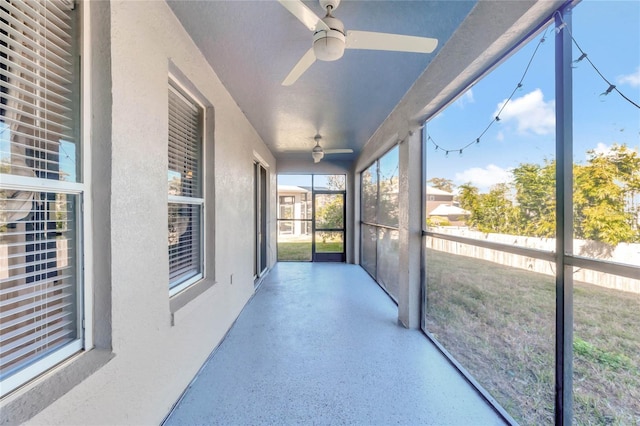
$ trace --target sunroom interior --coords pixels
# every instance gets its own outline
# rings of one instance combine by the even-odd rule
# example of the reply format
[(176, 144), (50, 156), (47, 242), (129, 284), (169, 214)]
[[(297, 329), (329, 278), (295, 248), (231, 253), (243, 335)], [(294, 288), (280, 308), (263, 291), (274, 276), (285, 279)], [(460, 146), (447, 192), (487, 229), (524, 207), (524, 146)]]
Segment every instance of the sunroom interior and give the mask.
[[(640, 333), (636, 330), (640, 305), (640, 145), (638, 128), (640, 3), (569, 0), (359, 1), (340, 0), (205, 1), (7, 0), (2, 4), (0, 139), (1, 424), (389, 424), (632, 424), (640, 422)], [(343, 41), (337, 60), (320, 58), (332, 49), (313, 50), (323, 30)], [(595, 43), (588, 33), (602, 21), (610, 27)], [(606, 46), (620, 43), (624, 58)]]

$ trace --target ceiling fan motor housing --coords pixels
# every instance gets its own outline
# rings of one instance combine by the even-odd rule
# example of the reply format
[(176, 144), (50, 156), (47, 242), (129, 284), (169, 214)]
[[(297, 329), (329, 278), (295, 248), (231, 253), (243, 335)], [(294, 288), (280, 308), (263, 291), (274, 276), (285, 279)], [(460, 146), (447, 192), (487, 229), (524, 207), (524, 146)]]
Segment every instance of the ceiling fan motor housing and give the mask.
[(342, 22), (338, 19), (329, 15), (321, 20), (331, 29), (327, 30), (320, 30), (315, 32), (313, 46), (315, 56), (318, 60), (327, 61), (334, 61), (341, 58), (343, 56), (345, 48), (345, 41), (344, 26)]
[(319, 2), (322, 8), (326, 11), (327, 7), (331, 7), (333, 11), (334, 10), (337, 9), (340, 3), (340, 0), (319, 0)]

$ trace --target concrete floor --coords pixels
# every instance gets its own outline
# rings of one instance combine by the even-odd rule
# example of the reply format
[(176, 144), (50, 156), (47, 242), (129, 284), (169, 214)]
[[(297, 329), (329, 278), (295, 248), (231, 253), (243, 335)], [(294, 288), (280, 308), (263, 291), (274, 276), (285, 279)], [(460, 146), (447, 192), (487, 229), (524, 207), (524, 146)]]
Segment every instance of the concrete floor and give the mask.
[(165, 423), (169, 425), (221, 424), (230, 425), (274, 424), (281, 425), (299, 424), (418, 425), (501, 425), (505, 423), (444, 358), (420, 331), (405, 329), (397, 325), (397, 307), (361, 267), (353, 265), (329, 263), (279, 263), (269, 274), (228, 335), (206, 364)]

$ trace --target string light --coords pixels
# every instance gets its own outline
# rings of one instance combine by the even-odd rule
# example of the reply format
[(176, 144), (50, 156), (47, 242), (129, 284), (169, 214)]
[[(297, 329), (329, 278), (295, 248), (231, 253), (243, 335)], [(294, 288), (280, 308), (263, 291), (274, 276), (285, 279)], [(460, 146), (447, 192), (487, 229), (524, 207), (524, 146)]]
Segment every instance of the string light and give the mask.
[(512, 99), (516, 92), (523, 87), (523, 82), (527, 74), (535, 56), (540, 46), (546, 39), (546, 29), (534, 50), (520, 79), (512, 91), (510, 95), (503, 104), (497, 114), (488, 124), (481, 134), (472, 141), (461, 147), (453, 149), (447, 149), (439, 146), (429, 134), (427, 138), (435, 147), (436, 152), (440, 149), (444, 151), (447, 157), (450, 151), (459, 151), (461, 156), (464, 150), (475, 144), (479, 144), (481, 139), (491, 127), (495, 123), (501, 121), (500, 116), (506, 106)]
[(586, 53), (582, 50), (580, 46), (575, 39), (570, 29), (566, 24), (563, 19), (561, 13), (557, 12), (556, 13), (562, 23), (558, 28), (559, 29), (566, 28), (573, 43), (580, 52), (581, 54), (577, 60), (573, 61), (573, 63), (577, 63), (585, 59), (608, 86), (607, 90), (600, 95), (601, 97), (609, 94), (613, 91), (617, 92), (621, 97), (634, 106), (640, 110), (640, 105), (629, 98), (625, 95), (603, 75), (600, 71), (591, 60)]
[[(444, 151), (447, 158), (450, 151), (458, 151), (461, 156), (463, 151), (475, 144), (478, 145), (482, 136), (484, 136), (494, 123), (501, 121), (500, 115), (509, 102), (511, 101), (516, 91), (521, 90), (523, 86), (523, 82), (528, 72), (532, 62), (541, 44), (545, 42), (546, 38), (546, 29), (532, 54), (530, 59), (518, 83), (500, 109), (495, 117), (491, 120), (487, 126), (475, 140), (459, 148), (451, 149), (444, 148), (436, 143), (431, 136), (427, 134), (427, 140), (433, 144), (436, 152), (440, 150)], [(560, 17), (561, 24), (554, 29), (558, 35), (564, 28), (568, 31), (572, 41), (580, 52), (580, 56), (571, 63), (575, 65), (586, 59), (586, 60), (601, 78), (608, 84), (608, 88), (604, 92), (600, 94), (601, 98), (608, 95), (613, 91), (617, 92), (620, 96), (634, 106), (640, 109), (639, 105), (625, 95), (601, 73), (585, 52), (581, 48), (573, 36), (568, 25), (564, 21), (560, 12), (556, 11), (556, 14)]]

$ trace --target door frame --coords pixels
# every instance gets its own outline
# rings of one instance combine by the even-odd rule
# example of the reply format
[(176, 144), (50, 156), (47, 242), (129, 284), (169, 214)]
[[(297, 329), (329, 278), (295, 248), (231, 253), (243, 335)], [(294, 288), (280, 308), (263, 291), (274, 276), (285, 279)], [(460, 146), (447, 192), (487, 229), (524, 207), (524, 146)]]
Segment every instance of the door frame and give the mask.
[[(346, 190), (317, 190), (312, 187), (312, 262), (339, 262), (344, 263), (346, 260), (346, 246), (347, 242), (346, 221), (346, 205), (347, 199), (346, 194)], [(342, 205), (342, 215), (343, 221), (342, 228), (322, 228), (318, 229), (316, 225), (316, 195), (341, 195), (343, 200)], [(323, 231), (328, 232), (342, 232), (343, 236), (342, 252), (316, 252), (316, 234)]]

